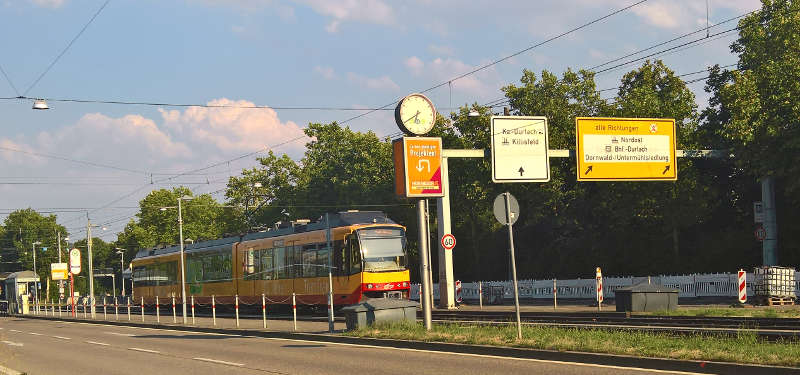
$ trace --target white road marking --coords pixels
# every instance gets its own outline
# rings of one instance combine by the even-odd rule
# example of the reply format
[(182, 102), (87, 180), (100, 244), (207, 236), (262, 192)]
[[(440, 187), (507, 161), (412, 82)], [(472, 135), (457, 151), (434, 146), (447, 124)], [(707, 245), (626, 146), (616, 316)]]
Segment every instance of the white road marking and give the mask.
[(12, 329), (8, 330), (11, 332), (21, 333), (23, 332), (18, 330)]
[(29, 332), (29, 334), (38, 336), (42, 336), (44, 334), (32, 332)]
[(8, 345), (13, 346), (21, 347), (25, 345), (24, 344), (3, 340), (2, 342)]
[[(150, 330), (181, 333), (184, 334), (200, 334), (204, 335), (237, 337), (281, 341), (312, 343), (316, 344), (323, 343), (327, 345), (333, 345), (357, 347), (396, 351), (396, 350), (446, 355), (507, 360), (568, 365), (584, 367), (601, 368), (627, 370), (657, 373), (691, 375), (702, 375), (702, 373), (663, 370), (647, 368), (618, 366), (564, 361), (524, 358), (520, 358), (501, 356), (467, 353), (463, 353), (406, 348), (399, 348), (362, 344), (341, 343), (322, 341), (282, 338), (272, 338), (238, 334), (224, 334), (205, 332), (194, 332), (160, 328), (140, 327), (129, 327)], [(598, 355), (604, 355), (628, 358), (640, 358), (638, 357), (598, 353)], [(129, 348), (127, 349), (149, 352), (154, 352), (146, 349)], [(117, 326), (101, 324), (99, 326), (113, 327)], [(701, 361), (707, 363), (718, 363), (713, 361)], [(762, 366), (767, 370), (772, 366)], [(96, 326), (99, 324), (85, 323), (79, 324), (91, 324)], [(323, 337), (327, 335), (318, 335)]]
[(104, 333), (113, 335), (129, 337), (133, 337), (136, 335), (124, 333), (110, 332), (104, 332)]
[(131, 350), (156, 354), (160, 354), (160, 352), (158, 351), (147, 349), (131, 347), (127, 349)]
[(106, 346), (110, 346), (110, 344), (100, 342), (88, 341), (84, 341), (87, 343), (97, 345)]
[(238, 363), (229, 362), (225, 361), (212, 359), (197, 357), (194, 358), (194, 360), (196, 360), (221, 364), (240, 367), (245, 365), (244, 364)]
[(64, 340), (70, 340), (72, 339), (68, 337), (58, 336), (52, 336), (52, 337)]

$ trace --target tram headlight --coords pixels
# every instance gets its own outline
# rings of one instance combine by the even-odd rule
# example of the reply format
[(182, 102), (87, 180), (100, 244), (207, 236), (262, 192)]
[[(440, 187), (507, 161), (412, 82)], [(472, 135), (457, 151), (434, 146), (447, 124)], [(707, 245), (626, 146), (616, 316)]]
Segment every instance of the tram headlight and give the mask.
[(409, 283), (407, 282), (403, 282), (402, 285), (404, 287), (408, 287), (409, 285)]
[(373, 287), (373, 284), (367, 284), (367, 289), (373, 289), (374, 285)]

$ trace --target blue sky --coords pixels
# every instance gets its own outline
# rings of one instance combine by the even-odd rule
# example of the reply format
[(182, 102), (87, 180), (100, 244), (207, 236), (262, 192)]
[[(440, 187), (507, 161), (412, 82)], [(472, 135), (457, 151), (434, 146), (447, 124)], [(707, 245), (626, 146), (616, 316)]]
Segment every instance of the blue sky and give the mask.
[[(0, 97), (29, 96), (42, 98), (301, 107), (375, 108), (410, 93), (423, 90), (635, 2), (631, 0), (502, 1), (276, 0), (112, 0), (44, 77), (28, 91), (29, 87), (106, 1), (102, 0), (0, 0), (0, 63), (17, 90), (0, 75)], [(220, 109), (50, 102), (51, 111), (32, 111), (30, 100), (0, 100), (0, 214), (27, 207), (55, 212), (76, 238), (86, 237), (79, 228), (85, 225), (85, 213), (63, 212), (63, 208), (107, 208), (89, 211), (94, 223), (108, 224), (102, 238), (112, 241), (136, 210), (133, 206), (152, 189), (188, 183), (196, 193), (213, 192), (222, 201), (227, 177), (256, 164), (253, 156), (149, 186), (151, 172), (155, 182), (172, 174), (200, 168), (303, 135), (300, 130), (310, 122), (342, 121), (361, 112), (224, 108)], [(610, 18), (429, 93), (442, 114), (467, 103), (485, 103), (503, 96), (499, 88), (518, 81), (523, 69), (561, 73), (566, 69), (587, 68), (706, 26), (706, 0), (651, 0)], [(732, 33), (721, 38), (712, 38), (696, 46), (659, 57), (679, 74), (737, 62), (728, 47), (736, 35)], [(759, 8), (758, 0), (709, 0), (711, 25)], [(354, 129), (385, 135), (397, 132), (390, 111), (379, 111), (346, 124)], [(639, 64), (597, 75), (598, 88), (616, 87), (622, 75)], [(274, 149), (298, 159), (304, 152), (302, 139)], [(106, 168), (35, 155), (30, 152), (60, 156), (128, 170)], [(708, 100), (701, 82), (691, 85), (701, 106)], [(733, 22), (711, 29), (711, 34), (735, 27)]]

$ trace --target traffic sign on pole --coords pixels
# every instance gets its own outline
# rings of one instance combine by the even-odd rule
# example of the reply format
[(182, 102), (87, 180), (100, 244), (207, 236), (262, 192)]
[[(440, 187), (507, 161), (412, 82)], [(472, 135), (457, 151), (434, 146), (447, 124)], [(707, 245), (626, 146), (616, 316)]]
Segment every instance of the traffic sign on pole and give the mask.
[(676, 147), (675, 138), (675, 119), (618, 118), (580, 118), (576, 119), (576, 131), (577, 149), (576, 153), (578, 181), (677, 181)]
[(81, 270), (81, 258), (80, 249), (74, 248), (69, 252), (70, 258), (70, 273), (75, 274), (80, 274)]
[(499, 194), (494, 201), (493, 206), (493, 212), (497, 221), (504, 225), (509, 225), (508, 217), (510, 217), (510, 224), (513, 225), (518, 220), (520, 212), (519, 204), (515, 197), (508, 192), (508, 213), (507, 211), (505, 194)]
[(395, 185), (397, 196), (425, 198), (430, 197), (442, 197), (444, 193), (442, 185), (441, 167), (442, 163), (442, 139), (437, 137), (403, 137), (393, 141), (393, 153), (395, 172)]
[(492, 116), (491, 121), (491, 142), (492, 180), (496, 183), (519, 182), (548, 182), (550, 178), (548, 147), (547, 118), (530, 116)]
[(449, 233), (442, 236), (441, 240), (441, 244), (443, 248), (447, 250), (451, 250), (455, 247), (456, 243), (456, 238), (451, 234)]

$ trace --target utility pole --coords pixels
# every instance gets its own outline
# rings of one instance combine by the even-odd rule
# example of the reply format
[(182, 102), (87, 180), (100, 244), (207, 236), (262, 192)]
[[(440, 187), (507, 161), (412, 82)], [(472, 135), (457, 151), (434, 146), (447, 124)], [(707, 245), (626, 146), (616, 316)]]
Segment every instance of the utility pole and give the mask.
[(91, 228), (92, 226), (87, 212), (87, 247), (88, 259), (89, 275), (90, 297), (90, 308), (91, 316), (94, 320), (96, 311), (95, 310), (94, 278), (93, 269), (92, 242)]
[(185, 275), (184, 257), (185, 259), (184, 248), (184, 244), (182, 226), (183, 222), (182, 217), (181, 201), (184, 199), (183, 196), (178, 197), (178, 219), (179, 229), (180, 251), (181, 282), (182, 311), (183, 324), (186, 325), (187, 321), (186, 296)]

